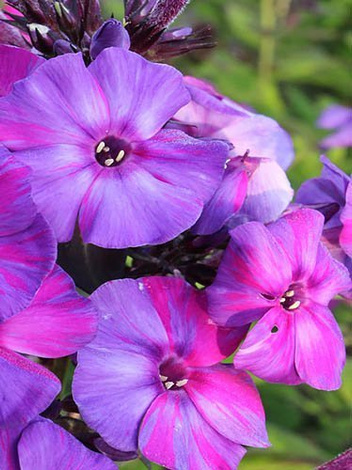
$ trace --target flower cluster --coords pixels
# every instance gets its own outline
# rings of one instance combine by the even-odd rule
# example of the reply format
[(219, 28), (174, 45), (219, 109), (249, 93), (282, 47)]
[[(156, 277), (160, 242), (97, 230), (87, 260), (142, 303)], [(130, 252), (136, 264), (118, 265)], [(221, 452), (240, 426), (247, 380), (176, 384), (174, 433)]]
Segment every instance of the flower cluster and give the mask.
[[(248, 446), (269, 447), (263, 404), (248, 371), (266, 381), (293, 385), (304, 383), (321, 390), (338, 389), (346, 355), (342, 335), (329, 304), (336, 295), (351, 299), (352, 243), (352, 179), (323, 156), (323, 176), (304, 183), (295, 196), (285, 172), (295, 158), (291, 138), (275, 121), (221, 95), (210, 83), (183, 75), (173, 67), (155, 62), (194, 49), (212, 45), (208, 29), (167, 29), (189, 1), (125, 0), (125, 21), (102, 19), (98, 0), (74, 1), (9, 0), (0, 28), (0, 238), (0, 461), (6, 470), (53, 469), (112, 469), (116, 462), (140, 457), (175, 470), (236, 469)], [(95, 272), (94, 287), (90, 289), (89, 274)], [(233, 363), (223, 361), (234, 353)], [(122, 266), (110, 266), (118, 258)]]

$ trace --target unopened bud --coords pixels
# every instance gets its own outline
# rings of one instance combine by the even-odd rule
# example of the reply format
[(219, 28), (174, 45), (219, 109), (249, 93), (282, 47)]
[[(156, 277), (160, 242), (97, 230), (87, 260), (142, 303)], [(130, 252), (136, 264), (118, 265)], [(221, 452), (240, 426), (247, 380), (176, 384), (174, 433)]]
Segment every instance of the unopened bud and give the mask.
[(126, 31), (121, 22), (115, 19), (109, 19), (102, 24), (100, 28), (96, 31), (92, 38), (90, 50), (91, 59), (95, 59), (102, 50), (109, 47), (118, 47), (122, 48), (129, 49), (130, 45), (130, 40), (128, 32)]

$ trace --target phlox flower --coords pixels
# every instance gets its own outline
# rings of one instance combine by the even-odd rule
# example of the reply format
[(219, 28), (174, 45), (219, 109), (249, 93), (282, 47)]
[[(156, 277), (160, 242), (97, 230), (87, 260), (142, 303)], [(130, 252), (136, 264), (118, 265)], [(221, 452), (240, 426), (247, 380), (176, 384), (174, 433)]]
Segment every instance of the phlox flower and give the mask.
[(326, 156), (321, 156), (321, 161), (323, 165), (321, 176), (304, 182), (297, 192), (296, 197), (297, 203), (313, 207), (320, 211), (325, 217), (325, 221), (322, 236), (322, 241), (336, 259), (344, 264), (349, 270), (352, 276), (352, 184), (351, 177), (347, 175), (335, 165)]
[(328, 149), (336, 147), (352, 147), (352, 108), (334, 104), (327, 107), (321, 114), (317, 122), (318, 127), (325, 129), (333, 129), (336, 131), (323, 139), (320, 144), (323, 149)]
[(110, 446), (125, 452), (139, 449), (147, 458), (170, 469), (235, 469), (246, 451), (241, 445), (264, 447), (268, 446), (264, 414), (259, 395), (247, 374), (219, 362), (233, 352), (246, 331), (246, 327), (232, 330), (216, 327), (207, 317), (204, 293), (197, 291), (180, 279), (156, 277), (136, 280), (125, 279), (106, 283), (92, 294), (91, 299), (100, 313), (99, 330), (96, 339), (78, 353), (78, 363), (73, 382), (73, 395), (83, 418)]
[(287, 207), (293, 196), (293, 191), (284, 171), (292, 162), (294, 154), (290, 136), (272, 119), (255, 113), (219, 94), (210, 84), (192, 77), (185, 77), (185, 83), (193, 99), (174, 116), (181, 129), (184, 125), (189, 134), (198, 137), (225, 138), (234, 146), (226, 163), (224, 176), (221, 184), (210, 201), (206, 205), (204, 210), (194, 229), (195, 233), (204, 235), (214, 233), (225, 225), (231, 226), (235, 215), (236, 219), (235, 225), (247, 220), (255, 220), (266, 223), (276, 220)]
[(349, 289), (351, 282), (347, 269), (333, 258), (320, 242), (324, 218), (319, 212), (309, 209), (301, 209), (284, 216), (267, 227), (257, 222), (249, 222), (230, 231), (231, 238), (213, 285), (208, 288), (209, 312), (215, 322), (228, 327), (242, 325), (257, 321), (235, 355), (234, 364), (236, 369), (246, 369), (264, 380), (292, 384), (305, 382), (318, 389), (331, 390), (339, 388), (345, 359), (345, 350), (342, 334), (328, 306), (331, 299), (337, 294)]
[(0, 140), (22, 161), (32, 169), (33, 199), (54, 230), (59, 242), (70, 241), (77, 220), (84, 241), (109, 248), (118, 248), (166, 242), (194, 224), (222, 178), (223, 166), (228, 154), (228, 145), (222, 141), (203, 140), (195, 139), (178, 130), (162, 129), (165, 124), (190, 98), (180, 73), (170, 66), (151, 63), (133, 52), (116, 47), (103, 50), (87, 69), (80, 54), (69, 54), (49, 60), (38, 68), (26, 79), (16, 83), (12, 93), (0, 100)]

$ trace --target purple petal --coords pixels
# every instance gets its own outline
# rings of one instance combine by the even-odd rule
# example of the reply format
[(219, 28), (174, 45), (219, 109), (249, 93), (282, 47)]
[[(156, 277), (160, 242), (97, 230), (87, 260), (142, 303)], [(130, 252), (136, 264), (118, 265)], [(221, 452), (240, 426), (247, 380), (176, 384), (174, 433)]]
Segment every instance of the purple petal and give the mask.
[(336, 321), (328, 308), (311, 302), (310, 304), (300, 308), (299, 314), (295, 315), (296, 343), (295, 363), (297, 372), (302, 380), (315, 388), (322, 390), (337, 390), (341, 385), (341, 374), (345, 361), (346, 353), (342, 334)]
[[(99, 85), (87, 69), (80, 54), (66, 54), (47, 61), (32, 73), (28, 79), (16, 83), (12, 92), (0, 101), (0, 137), (3, 143), (12, 150), (22, 150), (59, 144), (80, 144), (92, 141), (92, 158), (94, 158), (94, 146), (104, 135), (110, 124), (108, 105)], [(45, 167), (45, 160), (50, 159), (50, 155), (41, 163)], [(66, 161), (63, 154), (61, 160)]]
[(322, 149), (326, 149), (338, 147), (352, 147), (352, 120), (351, 120), (345, 124), (336, 132), (328, 136), (321, 141), (320, 145)]
[[(23, 427), (19, 422), (18, 425), (8, 426), (4, 427), (4, 428), (0, 426), (0, 461), (6, 470), (21, 470), (20, 467), (18, 457), (17, 446)], [(0, 38), (1, 36), (1, 22), (0, 24)]]
[(0, 191), (7, 196), (0, 199), (0, 237), (13, 234), (24, 230), (31, 225), (37, 213), (37, 209), (31, 197), (31, 188), (29, 182), (30, 170), (21, 164), (11, 156), (3, 155), (5, 151), (2, 148), (0, 159)]
[(168, 241), (187, 229), (196, 222), (205, 203), (213, 193), (220, 182), (227, 153), (228, 146), (222, 142), (196, 141), (179, 131), (161, 131), (155, 138), (135, 146), (134, 153), (129, 159), (118, 167), (104, 170), (91, 186), (84, 199), (80, 213), (80, 228), (85, 241), (106, 247), (119, 248), (149, 244), (159, 244)]
[(246, 328), (238, 328), (231, 331), (225, 328), (217, 328), (209, 319), (207, 312), (206, 299), (204, 293), (196, 290), (181, 279), (162, 277), (147, 277), (140, 279), (152, 304), (157, 311), (167, 333), (171, 352), (182, 358), (185, 364), (192, 366), (207, 366), (218, 362), (227, 357), (236, 349), (246, 332)]
[(286, 311), (280, 306), (269, 310), (257, 323), (250, 331), (234, 358), (234, 364), (236, 368), (248, 370), (258, 377), (269, 382), (276, 382), (294, 385), (302, 382), (295, 369), (295, 338), (294, 317), (291, 313)]
[(28, 307), (0, 324), (0, 346), (23, 353), (52, 358), (64, 356), (74, 353), (93, 339), (97, 328), (97, 314), (89, 300), (79, 296), (72, 281), (66, 273), (56, 266), (43, 282), (32, 301)]
[(1, 404), (0, 415), (0, 429), (7, 427), (13, 427), (23, 426), (37, 415), (46, 409), (60, 390), (60, 382), (53, 374), (43, 367), (13, 352), (0, 348), (0, 400)]
[(213, 285), (207, 289), (209, 302), (209, 312), (214, 321), (221, 325), (232, 326), (248, 324), (257, 319), (271, 307), (275, 298), (281, 295), (288, 287), (292, 277), (291, 268), (286, 254), (265, 226), (257, 222), (251, 222), (240, 226), (231, 231), (231, 240), (226, 250)]
[(341, 220), (343, 227), (340, 236), (340, 242), (341, 246), (347, 255), (352, 259), (352, 182), (350, 182), (347, 189), (346, 194), (346, 203), (344, 208), (341, 214)]
[(341, 126), (347, 122), (347, 121), (352, 119), (352, 109), (344, 106), (338, 105), (330, 105), (322, 112), (317, 122), (318, 127), (326, 129), (333, 129)]
[(38, 56), (24, 49), (6, 45), (0, 43), (0, 97), (7, 95), (11, 91), (13, 84), (17, 81), (26, 77), (45, 60)]
[(170, 118), (183, 106), (190, 100), (189, 94), (183, 82), (182, 75), (175, 69), (167, 65), (156, 64), (148, 61), (139, 55), (121, 48), (110, 48), (102, 51), (96, 59), (88, 68), (91, 73), (99, 82), (109, 103), (111, 119), (111, 126), (117, 134), (130, 141), (137, 141), (147, 139), (155, 135)]
[(254, 171), (249, 180), (246, 197), (239, 213), (247, 216), (251, 220), (255, 220), (264, 223), (268, 223), (276, 220), (283, 212), (292, 200), (294, 192), (285, 173), (279, 165), (274, 161), (267, 159), (261, 159), (260, 163)]
[[(79, 209), (85, 194), (94, 181), (98, 176), (102, 169), (96, 162), (92, 152), (94, 147), (60, 144), (56, 145), (16, 152), (16, 157), (30, 166), (34, 176), (32, 180), (32, 190), (33, 198), (39, 209), (49, 222), (59, 242), (68, 242), (72, 237), (78, 215)], [(47, 166), (44, 162), (47, 158), (49, 162)]]
[(282, 247), (291, 263), (293, 280), (303, 280), (309, 278), (315, 269), (317, 253), (324, 222), (324, 218), (319, 212), (309, 209), (300, 209), (286, 215), (268, 227), (271, 233), (276, 240)]
[(108, 444), (117, 449), (127, 452), (137, 450), (137, 440), (138, 432), (142, 418), (153, 401), (164, 389), (158, 375), (158, 364), (156, 360), (142, 355), (142, 350), (140, 355), (132, 351), (124, 351), (120, 343), (114, 339), (114, 331), (110, 332), (105, 327), (103, 331), (99, 332), (97, 338), (87, 347), (78, 353), (78, 366), (74, 374), (73, 387), (73, 395), (82, 416), (86, 423), (100, 434)]
[(89, 450), (69, 433), (59, 426), (47, 420), (30, 423), (25, 429), (22, 434), (18, 444), (18, 452), (20, 464), (22, 469), (31, 470), (62, 470), (66, 469), (75, 470), (87, 469), (92, 470), (116, 470), (114, 463), (107, 457)]
[(319, 304), (327, 306), (331, 300), (335, 295), (340, 294), (352, 288), (352, 285), (348, 271), (343, 264), (335, 260), (324, 246), (320, 245), (319, 244), (316, 261), (316, 267), (306, 284), (307, 291), (309, 292), (309, 297)]
[(233, 171), (227, 171), (218, 189), (210, 201), (205, 207), (200, 218), (194, 226), (193, 231), (197, 234), (202, 235), (206, 235), (214, 233), (221, 229), (232, 215), (236, 214), (241, 207), (246, 196), (248, 184), (247, 172), (240, 168)]
[(266, 447), (270, 445), (265, 427), (265, 418), (264, 411), (259, 394), (248, 374), (235, 370), (232, 366), (220, 364), (209, 368), (194, 369), (185, 388), (194, 405), (205, 420), (221, 435), (238, 444), (260, 447)]
[(0, 308), (0, 320), (9, 317), (28, 305), (43, 279), (51, 270), (54, 264), (56, 253), (56, 244), (52, 233), (42, 216), (38, 214), (35, 218), (31, 226), (26, 230), (7, 237), (0, 237), (0, 297), (1, 301)]
[(200, 415), (185, 392), (180, 390), (176, 392), (167, 392), (158, 397), (149, 409), (142, 423), (139, 439), (139, 445), (142, 453), (149, 459), (169, 469), (216, 470), (228, 470), (236, 468), (245, 453), (245, 448), (230, 441), (215, 431)]
[(90, 55), (93, 60), (105, 49), (111, 47), (121, 47), (129, 50), (130, 44), (130, 38), (128, 33), (121, 22), (113, 18), (109, 18), (111, 19), (106, 20), (94, 34), (92, 37), (90, 48)]

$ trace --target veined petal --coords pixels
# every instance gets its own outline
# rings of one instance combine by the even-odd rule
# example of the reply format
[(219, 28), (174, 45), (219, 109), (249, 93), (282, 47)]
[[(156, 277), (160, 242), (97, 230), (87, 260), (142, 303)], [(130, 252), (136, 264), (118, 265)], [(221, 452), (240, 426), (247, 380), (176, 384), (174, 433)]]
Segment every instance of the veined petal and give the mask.
[(310, 304), (300, 308), (295, 317), (296, 341), (295, 363), (297, 372), (302, 380), (313, 387), (322, 390), (337, 390), (341, 385), (341, 374), (345, 361), (346, 355), (343, 337), (339, 327), (334, 317), (328, 308), (312, 302)]
[(345, 206), (341, 214), (341, 220), (343, 227), (340, 236), (340, 242), (341, 246), (347, 255), (352, 259), (352, 182), (350, 182), (347, 189), (346, 194), (346, 201)]
[(149, 459), (172, 470), (190, 469), (195, 470), (235, 470), (246, 451), (243, 447), (230, 441), (215, 431), (202, 417), (184, 391), (180, 390), (176, 392), (166, 392), (159, 396), (150, 407), (143, 420), (140, 431), (139, 446), (143, 454)]
[(27, 470), (65, 470), (63, 469), (78, 470), (86, 469), (93, 470), (117, 470), (115, 464), (105, 456), (92, 451), (87, 448), (76, 439), (68, 432), (61, 427), (48, 420), (41, 420), (29, 424), (24, 430), (18, 444), (18, 452), (21, 468)]
[(73, 282), (65, 272), (56, 266), (53, 270), (45, 279), (28, 307), (0, 324), (0, 346), (23, 353), (52, 358), (66, 356), (74, 353), (94, 338), (97, 327), (97, 313), (89, 300), (79, 296), (76, 292)]
[[(236, 368), (247, 370), (264, 380), (271, 382), (285, 383), (292, 385), (302, 383), (295, 369), (295, 331), (294, 314), (286, 311), (280, 306), (271, 309), (264, 315), (250, 331), (234, 358), (234, 364)], [(298, 311), (296, 315), (300, 314)]]
[(114, 47), (103, 50), (89, 67), (90, 72), (100, 84), (109, 103), (111, 119), (111, 129), (117, 134), (130, 141), (138, 141), (150, 138), (157, 133), (176, 112), (191, 99), (183, 81), (182, 75), (175, 69), (167, 65), (156, 64), (148, 61), (139, 55), (121, 48)]
[(265, 427), (265, 418), (264, 411), (259, 394), (248, 374), (241, 371), (237, 371), (230, 365), (219, 364), (211, 367), (193, 370), (185, 387), (187, 393), (200, 414), (217, 432), (231, 441), (239, 444), (260, 447), (266, 447), (270, 445)]

